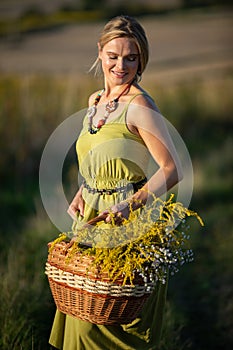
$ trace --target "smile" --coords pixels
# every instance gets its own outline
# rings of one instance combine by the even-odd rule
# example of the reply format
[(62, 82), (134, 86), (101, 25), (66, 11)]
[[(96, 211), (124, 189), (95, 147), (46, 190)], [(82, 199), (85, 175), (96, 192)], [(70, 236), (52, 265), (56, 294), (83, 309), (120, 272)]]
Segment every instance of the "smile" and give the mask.
[(119, 78), (123, 78), (127, 73), (123, 72), (120, 72), (112, 71), (113, 74)]

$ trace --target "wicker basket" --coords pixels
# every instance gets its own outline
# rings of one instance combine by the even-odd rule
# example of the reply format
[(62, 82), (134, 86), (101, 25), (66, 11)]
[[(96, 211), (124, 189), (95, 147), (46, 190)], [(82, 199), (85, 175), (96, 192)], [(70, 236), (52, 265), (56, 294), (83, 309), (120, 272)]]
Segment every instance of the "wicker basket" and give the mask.
[(108, 325), (119, 324), (126, 324), (132, 322), (138, 315), (154, 288), (154, 284), (144, 285), (142, 278), (139, 276), (135, 277), (134, 285), (123, 285), (123, 279), (119, 278), (113, 282), (106, 273), (99, 271), (88, 270), (92, 261), (95, 258), (85, 255), (77, 254), (70, 259), (68, 263), (66, 260), (67, 246), (66, 242), (56, 243), (51, 253), (50, 251), (46, 265), (46, 270), (52, 294), (57, 308), (62, 312), (69, 315), (92, 323)]

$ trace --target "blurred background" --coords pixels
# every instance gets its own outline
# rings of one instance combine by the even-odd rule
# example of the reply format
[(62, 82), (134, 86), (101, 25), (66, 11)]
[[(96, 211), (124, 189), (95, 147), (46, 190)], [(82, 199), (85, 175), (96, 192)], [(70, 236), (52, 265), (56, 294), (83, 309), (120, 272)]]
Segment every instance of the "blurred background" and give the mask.
[[(150, 44), (150, 62), (141, 82), (142, 87), (152, 95), (164, 116), (174, 125), (182, 137), (190, 153), (194, 170), (194, 191), (190, 207), (198, 211), (206, 225), (202, 229), (192, 221), (191, 242), (195, 255), (195, 262), (187, 265), (170, 281), (163, 336), (159, 350), (231, 350), (233, 345), (233, 271), (232, 256), (233, 246), (232, 213), (232, 145), (233, 107), (232, 10), (231, 1), (193, 0), (134, 0), (130, 1), (102, 0), (95, 1), (87, 0), (0, 0), (0, 201), (1, 208), (0, 213), (0, 349), (5, 350), (27, 349), (42, 350), (50, 349), (47, 344), (55, 309), (44, 270), (47, 253), (47, 242), (58, 236), (58, 231), (50, 221), (43, 207), (39, 194), (38, 174), (41, 155), (48, 138), (57, 126), (70, 115), (86, 107), (88, 94), (102, 87), (102, 81), (89, 74), (88, 70), (96, 58), (98, 36), (104, 24), (113, 16), (123, 14), (135, 16), (145, 28)], [(72, 147), (64, 165), (64, 186), (70, 199), (76, 189), (76, 158)]]

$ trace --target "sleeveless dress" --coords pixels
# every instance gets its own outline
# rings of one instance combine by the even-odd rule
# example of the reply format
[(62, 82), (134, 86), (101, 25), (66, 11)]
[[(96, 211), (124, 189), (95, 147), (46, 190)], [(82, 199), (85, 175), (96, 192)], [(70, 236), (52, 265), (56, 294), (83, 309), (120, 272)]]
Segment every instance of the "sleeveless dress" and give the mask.
[[(84, 120), (83, 128), (78, 139), (76, 146), (79, 164), (79, 171), (84, 178), (88, 186), (92, 189), (113, 189), (126, 186), (127, 184), (136, 183), (145, 178), (150, 155), (142, 139), (138, 136), (130, 132), (126, 123), (126, 116), (129, 104), (138, 95), (134, 95), (133, 97), (125, 107), (120, 115), (107, 123), (99, 130), (97, 134), (91, 135), (88, 131), (88, 123), (87, 116)], [(166, 297), (167, 285), (159, 283), (145, 305), (141, 313), (132, 323), (125, 325), (106, 326), (93, 324), (64, 314), (57, 310), (54, 321), (49, 341), (50, 344), (59, 349), (70, 350), (148, 350), (157, 349), (160, 338), (162, 326), (162, 321)], [(85, 186), (82, 193), (85, 203), (85, 210), (84, 217), (78, 217), (77, 225), (81, 225), (85, 222), (99, 214), (103, 210), (131, 196), (134, 192), (134, 188), (129, 186), (126, 191), (122, 192), (106, 193), (90, 192)]]

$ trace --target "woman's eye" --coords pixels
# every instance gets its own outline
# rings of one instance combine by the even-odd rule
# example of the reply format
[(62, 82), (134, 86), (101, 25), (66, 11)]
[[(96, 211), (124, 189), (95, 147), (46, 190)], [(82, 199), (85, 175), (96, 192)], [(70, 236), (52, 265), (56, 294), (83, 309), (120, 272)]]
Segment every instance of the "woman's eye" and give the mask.
[(128, 61), (132, 62), (136, 60), (137, 58), (137, 56), (129, 56), (128, 59)]
[[(130, 62), (132, 62), (136, 60), (137, 58), (137, 56), (128, 56), (126, 59)], [(110, 54), (109, 59), (113, 60), (117, 60), (118, 58), (119, 57), (115, 55), (111, 55)]]

